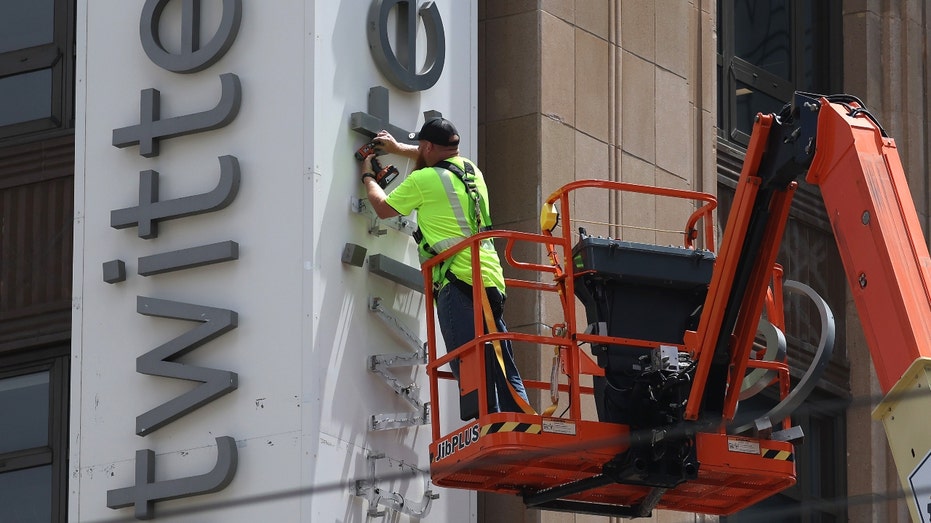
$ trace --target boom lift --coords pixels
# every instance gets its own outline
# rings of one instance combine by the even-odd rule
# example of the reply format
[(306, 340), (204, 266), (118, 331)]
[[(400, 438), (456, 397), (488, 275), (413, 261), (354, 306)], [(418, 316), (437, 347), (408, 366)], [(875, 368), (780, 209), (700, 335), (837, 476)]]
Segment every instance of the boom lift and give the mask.
[[(498, 230), (475, 234), (424, 264), (425, 289), (432, 289), (431, 267), (465, 248), (473, 258), (473, 281), (480, 281), (477, 244), (488, 237), (500, 240), (510, 273), (530, 276), (507, 278), (507, 288), (539, 291), (560, 305), (562, 319), (548, 334), (490, 332), (443, 355), (437, 355), (432, 294), (426, 292), (432, 434), (431, 475), (436, 485), (519, 495), (527, 506), (543, 509), (631, 517), (648, 516), (654, 508), (722, 515), (732, 514), (795, 484), (794, 443), (802, 436), (788, 416), (803, 401), (826, 366), (833, 346), (833, 318), (827, 305), (807, 285), (783, 281), (776, 257), (799, 177), (820, 187), (883, 391), (888, 394), (873, 416), (883, 418), (914, 520), (928, 520), (912, 485), (931, 473), (928, 438), (907, 419), (931, 408), (931, 261), (893, 140), (854, 96), (798, 93), (780, 114), (758, 114), (719, 251), (715, 252), (712, 195), (602, 180), (573, 181), (553, 193), (543, 205), (540, 234)], [(661, 246), (590, 235), (570, 215), (573, 199), (586, 190), (691, 200), (694, 210), (681, 230), (681, 246)], [(516, 351), (531, 347), (554, 347), (554, 373), (551, 382), (524, 380), (528, 389), (550, 390), (555, 405), (543, 413), (489, 413), (485, 404), (484, 347), (510, 338)], [(821, 314), (821, 338), (812, 367), (792, 388), (785, 353), (782, 295), (786, 291), (806, 294)], [(439, 381), (455, 379), (441, 368), (455, 358), (460, 358), (459, 395), (479, 395), (479, 418), (440, 426)], [(765, 415), (743, 419), (737, 403), (768, 386), (775, 387), (780, 403)], [(549, 265), (519, 261), (515, 253), (541, 250), (548, 253)], [(475, 307), (475, 332), (484, 332), (481, 307)], [(915, 390), (921, 399), (905, 401), (900, 393)], [(584, 307), (585, 319), (577, 318), (576, 297)], [(554, 407), (563, 399), (569, 401), (562, 414)], [(481, 303), (480, 289), (473, 289), (474, 304)], [(766, 350), (756, 340), (763, 331)]]

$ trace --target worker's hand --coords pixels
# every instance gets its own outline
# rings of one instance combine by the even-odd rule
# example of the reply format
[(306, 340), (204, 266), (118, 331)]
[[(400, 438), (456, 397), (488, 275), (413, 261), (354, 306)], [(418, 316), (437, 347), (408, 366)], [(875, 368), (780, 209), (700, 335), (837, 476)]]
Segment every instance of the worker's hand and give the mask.
[(362, 165), (361, 170), (362, 168), (361, 174), (370, 173), (376, 174), (373, 167), (372, 162), (376, 155), (374, 154), (370, 154), (363, 159)]
[(402, 153), (402, 147), (392, 135), (387, 130), (382, 130), (372, 139), (378, 144), (381, 151), (392, 154), (398, 154)]

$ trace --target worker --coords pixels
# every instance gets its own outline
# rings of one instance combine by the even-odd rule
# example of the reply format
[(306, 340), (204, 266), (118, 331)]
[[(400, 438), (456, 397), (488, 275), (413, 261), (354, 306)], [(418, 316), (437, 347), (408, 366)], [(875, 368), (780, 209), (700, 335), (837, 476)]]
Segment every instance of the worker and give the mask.
[[(381, 152), (396, 154), (415, 160), (415, 169), (390, 194), (386, 194), (375, 178), (372, 168), (373, 153), (362, 161), (362, 179), (369, 200), (377, 215), (384, 219), (417, 211), (418, 232), (414, 234), (421, 257), (421, 263), (472, 234), (490, 227), (487, 190), (482, 173), (474, 163), (459, 155), (460, 136), (454, 125), (444, 117), (425, 121), (419, 133), (409, 136), (418, 146), (400, 142), (384, 129), (373, 140)], [(435, 268), (433, 276), (435, 300), (440, 327), (447, 350), (452, 350), (474, 339), (471, 249), (465, 249)], [(525, 389), (514, 360), (509, 340), (500, 340), (500, 359), (493, 348), (487, 347), (485, 355), (486, 387), (489, 412), (528, 412), (529, 406)], [(489, 239), (480, 244), (480, 260), (483, 283), (498, 332), (507, 331), (503, 316), (505, 293), (503, 272), (497, 252)], [(460, 414), (464, 421), (478, 416), (477, 396), (460, 397)], [(452, 373), (459, 379), (459, 359), (451, 362)]]

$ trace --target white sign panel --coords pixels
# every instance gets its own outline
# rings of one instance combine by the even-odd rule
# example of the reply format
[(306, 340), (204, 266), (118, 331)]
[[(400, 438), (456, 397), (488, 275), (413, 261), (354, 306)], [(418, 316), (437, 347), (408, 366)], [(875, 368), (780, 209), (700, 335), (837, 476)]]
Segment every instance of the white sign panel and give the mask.
[[(78, 0), (74, 296), (69, 521), (139, 518), (173, 521), (311, 521), (360, 520), (387, 507), (372, 506), (364, 488), (371, 484), (416, 506), (431, 488), (422, 471), (428, 470), (429, 425), (371, 431), (372, 416), (412, 411), (367, 365), (369, 356), (410, 351), (369, 308), (373, 295), (410, 331), (425, 337), (423, 295), (340, 260), (347, 242), (416, 267), (414, 246), (403, 232), (377, 227), (349, 205), (363, 195), (353, 152), (382, 127), (397, 133), (417, 130), (431, 110), (454, 120), (463, 136), (463, 154), (475, 155), (477, 7), (474, 2), (375, 0), (317, 2), (310, 0)], [(475, 493), (434, 489), (429, 521), (474, 520)], [(394, 374), (427, 390), (423, 367), (412, 367)], [(398, 164), (403, 177), (412, 166)]]

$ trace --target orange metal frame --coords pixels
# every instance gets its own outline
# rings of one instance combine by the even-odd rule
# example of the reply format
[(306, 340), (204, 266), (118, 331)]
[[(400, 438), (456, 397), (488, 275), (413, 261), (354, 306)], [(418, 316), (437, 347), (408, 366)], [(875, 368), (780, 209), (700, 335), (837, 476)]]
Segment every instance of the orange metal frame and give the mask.
[(916, 359), (931, 357), (931, 260), (894, 140), (883, 136), (878, 126), (863, 113), (851, 115), (850, 108), (822, 100), (818, 120), (817, 153), (805, 180), (820, 187), (849, 283), (883, 393), (887, 394)]
[[(755, 123), (720, 249), (697, 331), (685, 333), (685, 344), (698, 362), (693, 387), (685, 413), (686, 419), (698, 420), (713, 358), (701, 354), (713, 352), (723, 325), (725, 311), (734, 281), (733, 277), (741, 260), (741, 251), (749, 232), (750, 216), (761, 181), (756, 174), (764, 155), (773, 119), (773, 115), (759, 115)], [(730, 341), (730, 358), (722, 419), (727, 420), (733, 419), (736, 409), (738, 396), (759, 319), (788, 216), (790, 206), (797, 184), (793, 182), (787, 191), (778, 194), (774, 197), (770, 211), (773, 217), (767, 224), (762, 243), (763, 248), (755, 265), (745, 294), (739, 308), (741, 312)], [(718, 388), (723, 388), (723, 384), (716, 384)]]
[[(629, 449), (630, 427), (584, 418), (582, 411), (583, 397), (591, 397), (594, 390), (581, 384), (581, 376), (604, 373), (579, 346), (587, 342), (657, 348), (656, 342), (593, 335), (578, 331), (574, 287), (575, 269), (572, 258), (573, 229), (570, 217), (570, 193), (584, 188), (637, 193), (690, 200), (696, 208), (682, 229), (683, 247), (694, 248), (699, 237), (705, 249), (714, 250), (714, 197), (703, 193), (600, 180), (585, 180), (569, 183), (548, 197), (547, 204), (559, 204), (562, 234), (535, 234), (513, 231), (490, 231), (474, 235), (423, 264), (425, 289), (432, 289), (432, 267), (465, 248), (471, 250), (474, 281), (481, 281), (477, 244), (492, 237), (504, 242), (504, 262), (513, 269), (549, 274), (553, 282), (506, 278), (508, 289), (521, 288), (556, 294), (562, 306), (563, 322), (548, 335), (533, 335), (516, 332), (485, 334), (439, 357), (438, 353), (433, 294), (426, 291), (427, 331), (429, 359), (427, 370), (430, 382), (432, 437), (430, 457), (433, 482), (440, 486), (522, 495), (535, 492), (600, 475), (604, 464)], [(723, 515), (737, 511), (795, 484), (794, 452), (791, 443), (728, 435), (721, 429), (696, 435), (696, 451), (701, 464), (697, 479), (666, 491), (656, 508)], [(546, 417), (536, 414), (487, 412), (483, 372), (485, 344), (495, 339), (507, 339), (540, 347), (555, 347), (561, 352), (563, 377), (557, 387), (569, 400), (565, 413)], [(454, 358), (459, 358), (462, 380), (478, 380), (479, 419), (441, 427), (439, 380), (454, 380), (451, 373), (439, 370)], [(652, 490), (645, 486), (614, 483), (567, 496), (568, 500), (606, 505), (635, 506)], [(788, 369), (784, 362), (748, 362), (750, 347), (765, 296), (759, 296), (752, 328), (744, 327), (750, 340), (745, 351), (734, 354), (736, 369), (758, 366), (776, 369), (781, 396), (788, 394)], [(513, 254), (517, 245), (543, 246), (550, 260), (548, 265), (518, 261)], [(528, 390), (549, 390), (551, 383), (524, 379)], [(701, 366), (702, 346), (685, 344), (678, 349), (691, 352)], [(475, 332), (484, 332), (481, 308), (475, 306)], [(725, 284), (716, 266), (712, 283)], [(479, 304), (481, 288), (474, 288), (473, 302)], [(773, 264), (757, 279), (770, 278)], [(695, 378), (696, 388), (703, 388), (703, 382)]]

